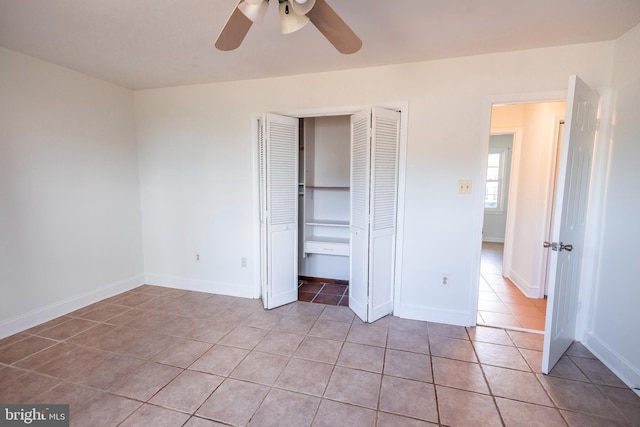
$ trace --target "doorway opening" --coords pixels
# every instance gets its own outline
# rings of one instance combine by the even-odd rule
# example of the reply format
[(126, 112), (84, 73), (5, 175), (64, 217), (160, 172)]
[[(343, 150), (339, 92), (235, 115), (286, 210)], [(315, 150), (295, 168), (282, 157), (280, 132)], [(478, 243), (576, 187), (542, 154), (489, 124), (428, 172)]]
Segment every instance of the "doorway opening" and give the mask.
[[(343, 293), (340, 298), (363, 322), (373, 322), (393, 311), (395, 275), (399, 273), (395, 266), (400, 258), (396, 250), (398, 198), (398, 191), (403, 173), (401, 163), (406, 147), (406, 108), (369, 107), (345, 114), (296, 114), (284, 115), (269, 113), (258, 119), (260, 230), (260, 286), (264, 307), (270, 309), (299, 300), (300, 272), (305, 277), (333, 277), (335, 281), (348, 281), (348, 297)], [(335, 283), (322, 283), (322, 288), (332, 287)]]
[(557, 161), (562, 135), (562, 122), (566, 108), (566, 101), (553, 101), (497, 105), (491, 106), (491, 132), (487, 160), (486, 184), (477, 321), (479, 325), (543, 332), (545, 327), (549, 254), (543, 247), (542, 243), (547, 240), (552, 229), (553, 201), (556, 188)]
[(509, 278), (504, 276), (502, 271), (504, 247), (504, 243), (490, 242), (482, 242), (480, 286), (478, 305), (478, 324), (488, 326), (497, 326), (505, 328), (524, 329), (538, 331), (544, 331), (547, 303), (547, 298), (528, 298)]
[(351, 177), (351, 115), (337, 115), (300, 118), (299, 123), (299, 197), (298, 210), (299, 214), (298, 237), (298, 301), (349, 306), (350, 245), (349, 241)]

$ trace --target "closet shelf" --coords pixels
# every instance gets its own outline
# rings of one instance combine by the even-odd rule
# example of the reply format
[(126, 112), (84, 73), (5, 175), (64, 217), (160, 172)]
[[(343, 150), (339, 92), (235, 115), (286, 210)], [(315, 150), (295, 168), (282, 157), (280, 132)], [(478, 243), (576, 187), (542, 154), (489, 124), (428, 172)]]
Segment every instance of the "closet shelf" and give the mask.
[(349, 227), (349, 221), (345, 220), (338, 220), (318, 219), (310, 218), (305, 221), (306, 225), (318, 226), (335, 227)]
[(328, 243), (343, 244), (349, 244), (349, 238), (347, 237), (336, 237), (320, 236), (314, 235), (312, 236), (308, 236), (306, 240), (308, 242)]
[(312, 253), (328, 255), (349, 256), (349, 238), (343, 238), (320, 236), (309, 236), (304, 243), (304, 252), (308, 254)]
[(307, 185), (306, 188), (308, 189), (315, 190), (313, 189), (322, 190), (332, 190), (349, 191), (351, 187), (347, 186), (313, 186)]

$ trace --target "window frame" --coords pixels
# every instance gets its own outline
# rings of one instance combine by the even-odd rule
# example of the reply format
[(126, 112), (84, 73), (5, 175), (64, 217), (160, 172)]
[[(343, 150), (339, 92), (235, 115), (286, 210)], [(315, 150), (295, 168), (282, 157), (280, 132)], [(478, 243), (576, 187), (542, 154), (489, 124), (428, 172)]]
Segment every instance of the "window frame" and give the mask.
[[(500, 214), (504, 213), (505, 197), (504, 191), (505, 183), (505, 172), (506, 168), (505, 161), (508, 149), (495, 150), (489, 150), (488, 157), (497, 154), (499, 155), (498, 173), (498, 178), (494, 180), (489, 180), (488, 177), (489, 168), (491, 167), (487, 158), (487, 167), (485, 171), (485, 185), (484, 208), (485, 213), (494, 214)], [(498, 185), (496, 197), (496, 207), (486, 207), (487, 199), (487, 190), (489, 182), (497, 182)]]

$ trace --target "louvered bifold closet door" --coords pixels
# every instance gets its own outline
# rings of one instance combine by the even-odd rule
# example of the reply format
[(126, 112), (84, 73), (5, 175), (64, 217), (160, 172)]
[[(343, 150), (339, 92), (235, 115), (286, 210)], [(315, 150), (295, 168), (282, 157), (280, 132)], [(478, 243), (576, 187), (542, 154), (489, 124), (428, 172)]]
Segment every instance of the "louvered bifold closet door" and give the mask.
[(264, 133), (266, 174), (266, 199), (265, 214), (267, 225), (267, 287), (265, 308), (274, 308), (297, 300), (298, 270), (298, 240), (297, 236), (298, 204), (298, 119), (289, 117), (267, 114), (264, 119), (265, 125)]
[(266, 206), (267, 208), (266, 197), (267, 193), (266, 188), (266, 145), (265, 136), (266, 124), (263, 116), (258, 122), (259, 179), (259, 192), (260, 214), (260, 275), (261, 291), (264, 307), (267, 308), (268, 304), (267, 298), (268, 292), (267, 264), (268, 256), (268, 243), (267, 232), (268, 228)]
[(356, 114), (351, 117), (351, 146), (350, 211), (350, 260), (349, 306), (360, 319), (367, 321), (368, 308), (369, 238), (369, 217), (370, 163), (371, 110), (367, 110)]
[(369, 251), (369, 294), (368, 321), (372, 322), (392, 312), (393, 308), (393, 293), (395, 254), (397, 197), (398, 163), (398, 155), (400, 124), (400, 112), (378, 108), (374, 108), (372, 114), (371, 163), (370, 214)]

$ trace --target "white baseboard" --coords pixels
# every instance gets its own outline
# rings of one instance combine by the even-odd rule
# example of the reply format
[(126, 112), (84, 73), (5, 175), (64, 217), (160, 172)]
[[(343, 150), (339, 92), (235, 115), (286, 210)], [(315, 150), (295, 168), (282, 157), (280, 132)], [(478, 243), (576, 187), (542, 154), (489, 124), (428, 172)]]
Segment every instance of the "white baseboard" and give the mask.
[(483, 242), (494, 243), (504, 243), (505, 240), (504, 237), (485, 237), (483, 236), (482, 240)]
[(447, 310), (443, 310), (431, 307), (427, 307), (408, 305), (403, 305), (399, 307), (394, 307), (393, 315), (399, 317), (414, 320), (426, 321), (462, 326), (471, 326), (475, 324), (475, 312), (474, 315), (474, 319), (470, 320), (469, 312)]
[(240, 287), (236, 284), (225, 283), (202, 280), (197, 280), (171, 276), (151, 274), (145, 274), (145, 283), (152, 285), (174, 288), (192, 291), (204, 292), (237, 297), (250, 298), (254, 298), (254, 287)]
[(141, 274), (130, 278), (108, 284), (77, 296), (71, 297), (36, 309), (20, 315), (1, 321), (0, 322), (0, 339), (9, 336), (79, 309), (86, 306), (137, 287), (144, 284), (144, 278)]
[(507, 276), (522, 293), (528, 298), (539, 298), (540, 292), (539, 287), (532, 286), (523, 278), (515, 271), (511, 270)]
[(633, 366), (631, 362), (613, 350), (611, 350), (609, 345), (589, 331), (586, 335), (586, 340), (582, 343), (603, 363), (621, 379), (626, 384), (638, 394), (637, 388), (640, 388), (640, 367)]

